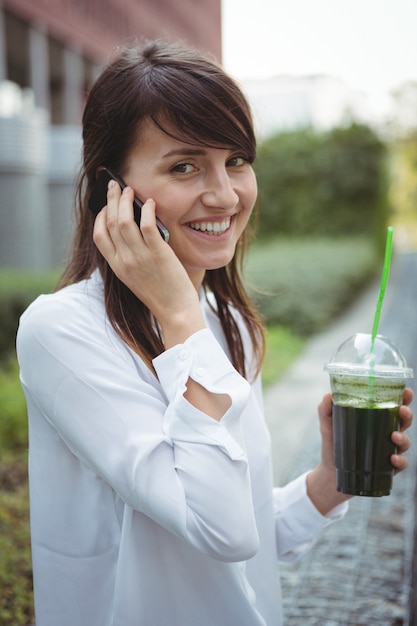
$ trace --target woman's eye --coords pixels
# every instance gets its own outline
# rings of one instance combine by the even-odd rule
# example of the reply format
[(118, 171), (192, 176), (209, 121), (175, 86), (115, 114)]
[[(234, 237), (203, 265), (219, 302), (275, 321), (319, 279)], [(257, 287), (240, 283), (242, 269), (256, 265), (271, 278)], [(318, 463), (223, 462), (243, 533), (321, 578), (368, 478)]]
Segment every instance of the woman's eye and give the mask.
[(230, 158), (227, 162), (227, 166), (230, 167), (239, 167), (247, 163), (248, 161), (245, 157), (241, 156), (237, 156)]
[(194, 170), (194, 166), (190, 163), (179, 163), (172, 168), (172, 171), (175, 172), (184, 174), (188, 174), (193, 172)]

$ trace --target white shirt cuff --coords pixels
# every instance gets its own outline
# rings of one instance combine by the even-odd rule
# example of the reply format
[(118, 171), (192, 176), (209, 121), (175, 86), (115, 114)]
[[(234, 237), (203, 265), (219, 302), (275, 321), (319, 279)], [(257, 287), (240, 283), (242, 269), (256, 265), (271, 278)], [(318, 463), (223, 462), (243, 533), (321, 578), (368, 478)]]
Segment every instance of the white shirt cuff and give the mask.
[[(190, 441), (220, 446), (233, 460), (245, 456), (240, 435), (240, 416), (248, 400), (250, 389), (248, 382), (237, 372), (210, 330), (206, 328), (193, 334), (182, 344), (177, 344), (156, 357), (153, 362), (159, 380), (169, 404), (164, 421), (164, 430), (172, 440)], [(219, 423), (193, 406), (184, 398), (187, 381), (190, 377), (210, 392), (230, 395), (231, 405)]]
[(275, 514), (277, 547), (279, 557), (285, 560), (294, 560), (313, 545), (323, 530), (331, 524), (343, 518), (348, 509), (348, 503), (344, 502), (334, 508), (325, 516), (320, 513), (314, 505), (307, 493), (306, 477), (307, 472), (282, 488), (274, 488), (274, 510)]

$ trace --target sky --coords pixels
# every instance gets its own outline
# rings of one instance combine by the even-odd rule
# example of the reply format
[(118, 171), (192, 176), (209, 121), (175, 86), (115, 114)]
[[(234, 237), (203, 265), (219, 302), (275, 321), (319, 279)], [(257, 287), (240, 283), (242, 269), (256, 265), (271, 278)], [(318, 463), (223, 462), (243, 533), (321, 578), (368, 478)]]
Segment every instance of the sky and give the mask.
[(417, 0), (222, 0), (222, 29), (223, 63), (227, 71), (239, 80), (270, 77), (282, 74), (302, 75), (309, 74), (328, 74), (342, 79), (349, 87), (363, 91), (368, 95), (370, 106), (379, 112), (389, 108), (391, 91), (407, 81), (417, 81)]

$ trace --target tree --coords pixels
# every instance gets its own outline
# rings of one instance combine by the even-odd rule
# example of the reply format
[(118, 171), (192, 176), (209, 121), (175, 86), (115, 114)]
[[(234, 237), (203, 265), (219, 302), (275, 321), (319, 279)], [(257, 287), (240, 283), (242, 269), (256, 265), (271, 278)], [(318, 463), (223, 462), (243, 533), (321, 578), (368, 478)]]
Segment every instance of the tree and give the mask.
[(262, 236), (280, 233), (294, 235), (305, 235), (309, 234), (330, 236), (352, 234), (364, 234), (376, 237), (377, 241), (384, 240), (388, 210), (387, 193), (386, 145), (368, 125), (352, 123), (348, 126), (334, 128), (326, 133), (315, 131), (311, 128), (280, 133), (267, 140), (261, 145), (255, 167), (258, 179), (260, 216), (259, 231)]

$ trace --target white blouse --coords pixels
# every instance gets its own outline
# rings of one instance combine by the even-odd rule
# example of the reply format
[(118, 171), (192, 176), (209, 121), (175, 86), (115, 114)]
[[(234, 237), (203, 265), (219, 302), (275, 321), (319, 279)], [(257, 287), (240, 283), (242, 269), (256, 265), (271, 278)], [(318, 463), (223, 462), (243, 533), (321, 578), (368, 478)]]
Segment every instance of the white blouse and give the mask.
[[(185, 343), (165, 351), (154, 360), (157, 377), (117, 335), (105, 315), (101, 277), (96, 271), (91, 278), (53, 294), (39, 297), (22, 316), (17, 339), (18, 356), (29, 415), (29, 464), (31, 531), (36, 620), (38, 626), (278, 626), (283, 624), (277, 559), (295, 559), (312, 545), (324, 527), (344, 514), (347, 505), (342, 505), (323, 518), (306, 495), (305, 475), (283, 488), (273, 488), (269, 437), (264, 421), (260, 379), (250, 386), (232, 367), (217, 317), (202, 298), (207, 328), (192, 335)], [(182, 396), (189, 376), (211, 391), (230, 395), (232, 405), (219, 423), (192, 406)]]

